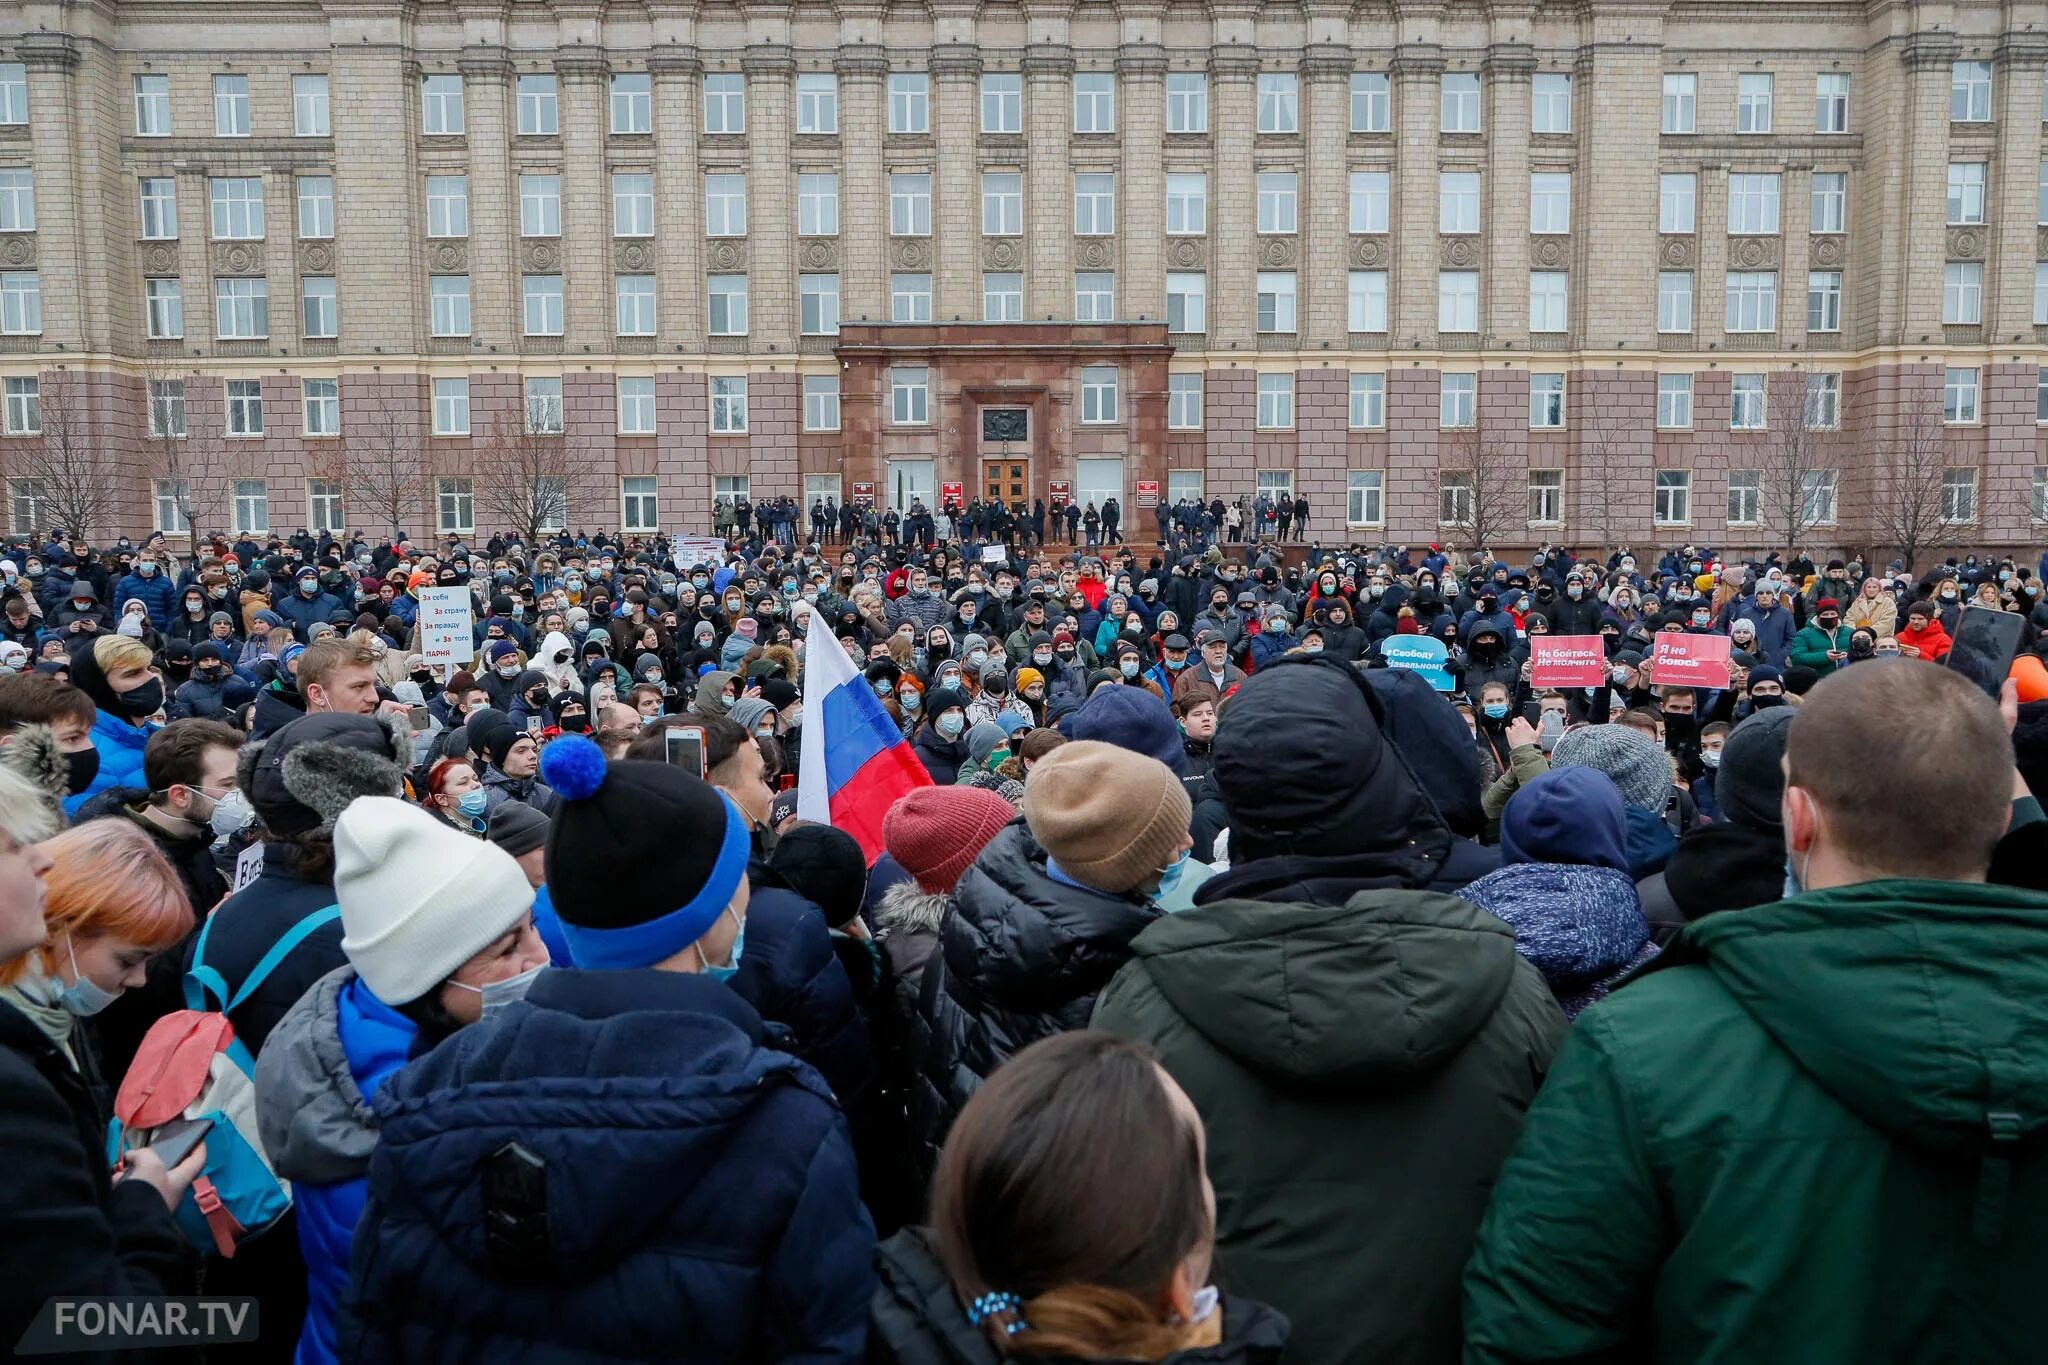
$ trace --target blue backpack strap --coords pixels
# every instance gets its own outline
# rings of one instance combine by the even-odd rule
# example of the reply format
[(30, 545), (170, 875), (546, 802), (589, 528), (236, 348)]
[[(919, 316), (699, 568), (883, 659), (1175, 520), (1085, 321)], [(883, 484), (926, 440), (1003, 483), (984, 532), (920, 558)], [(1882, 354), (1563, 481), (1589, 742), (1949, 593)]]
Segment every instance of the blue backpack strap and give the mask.
[(244, 1003), (300, 944), (313, 933), (340, 918), (338, 903), (307, 914), (283, 935), (259, 961), (244, 980), (240, 988), (222, 1011), (230, 1014)]
[(218, 911), (207, 918), (195, 946), (192, 963), (183, 981), (183, 991), (186, 1009), (202, 1011), (208, 1008), (207, 996), (211, 995), (218, 1006), (224, 1009), (231, 993), (218, 971), (204, 962), (205, 952), (211, 930), (218, 919)]

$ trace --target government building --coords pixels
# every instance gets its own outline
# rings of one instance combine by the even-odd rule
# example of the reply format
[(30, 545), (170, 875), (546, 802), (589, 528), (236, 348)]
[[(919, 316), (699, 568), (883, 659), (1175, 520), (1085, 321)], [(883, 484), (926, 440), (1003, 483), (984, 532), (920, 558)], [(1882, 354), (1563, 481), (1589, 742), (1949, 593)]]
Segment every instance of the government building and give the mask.
[(67, 522), (90, 533), (490, 532), (515, 526), (703, 532), (717, 496), (933, 503), (954, 497), (1120, 502), (1141, 539), (1160, 500), (1302, 496), (1315, 540), (1905, 550), (2034, 546), (2048, 535), (2048, 3), (2043, 0), (1087, 0), (744, 0), (23, 0), (0, 17), (0, 461), (13, 533)]

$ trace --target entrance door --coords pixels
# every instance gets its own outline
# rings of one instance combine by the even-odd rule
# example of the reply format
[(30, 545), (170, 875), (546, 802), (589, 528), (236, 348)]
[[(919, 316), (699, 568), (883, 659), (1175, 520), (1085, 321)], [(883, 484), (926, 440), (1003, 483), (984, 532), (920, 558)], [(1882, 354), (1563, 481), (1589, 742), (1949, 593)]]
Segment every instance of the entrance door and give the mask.
[(1021, 458), (988, 458), (982, 462), (981, 494), (986, 499), (999, 499), (1011, 506), (1029, 499), (1029, 461)]
[(914, 502), (921, 502), (927, 510), (937, 512), (934, 462), (929, 460), (891, 460), (887, 467), (887, 506), (906, 514)]

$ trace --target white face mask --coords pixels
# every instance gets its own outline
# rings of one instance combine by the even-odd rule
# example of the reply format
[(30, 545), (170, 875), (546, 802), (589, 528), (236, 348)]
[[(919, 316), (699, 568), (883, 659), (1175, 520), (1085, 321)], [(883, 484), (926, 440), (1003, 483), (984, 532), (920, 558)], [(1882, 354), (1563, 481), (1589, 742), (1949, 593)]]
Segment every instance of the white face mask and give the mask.
[(544, 962), (514, 976), (476, 986), (450, 979), (446, 984), (456, 988), (473, 992), (481, 996), (481, 1011), (486, 1016), (516, 1001), (524, 998), (536, 978), (549, 965)]

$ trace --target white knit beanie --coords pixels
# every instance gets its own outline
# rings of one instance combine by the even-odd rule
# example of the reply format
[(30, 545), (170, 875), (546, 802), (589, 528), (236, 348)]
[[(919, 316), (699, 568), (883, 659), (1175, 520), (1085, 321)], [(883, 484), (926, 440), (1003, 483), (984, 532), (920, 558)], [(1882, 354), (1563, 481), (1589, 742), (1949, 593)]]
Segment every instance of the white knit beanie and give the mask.
[(488, 841), (467, 836), (403, 800), (365, 795), (350, 803), (334, 826), (335, 888), (344, 928), (343, 950), (372, 994), (388, 1005), (402, 1005), (423, 997), (494, 940), (515, 926), (532, 907), (535, 895), (516, 859)]

